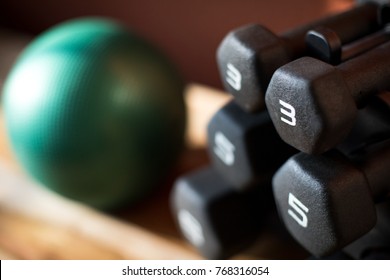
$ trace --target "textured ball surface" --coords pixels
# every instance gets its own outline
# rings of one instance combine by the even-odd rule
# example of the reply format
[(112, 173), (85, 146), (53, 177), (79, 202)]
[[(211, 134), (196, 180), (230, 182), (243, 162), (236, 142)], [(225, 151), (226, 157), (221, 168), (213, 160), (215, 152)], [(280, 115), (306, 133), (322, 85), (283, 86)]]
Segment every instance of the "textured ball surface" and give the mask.
[(116, 23), (103, 19), (80, 19), (63, 23), (47, 31), (30, 44), (19, 58), (6, 81), (3, 94), (3, 104), (7, 130), (13, 150), (23, 167), (35, 178), (45, 186), (67, 197), (80, 201), (97, 208), (108, 210), (137, 200), (159, 183), (176, 158), (182, 146), (185, 122), (185, 110), (183, 98), (183, 82), (174, 68), (163, 55), (142, 39), (129, 32)]

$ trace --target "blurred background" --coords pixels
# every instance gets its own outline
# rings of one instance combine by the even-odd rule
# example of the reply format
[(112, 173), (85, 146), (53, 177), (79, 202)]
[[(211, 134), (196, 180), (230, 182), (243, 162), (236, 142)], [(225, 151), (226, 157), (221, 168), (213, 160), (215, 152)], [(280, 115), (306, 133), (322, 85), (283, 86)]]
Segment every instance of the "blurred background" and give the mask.
[(72, 18), (86, 16), (104, 16), (118, 20), (145, 37), (165, 51), (179, 67), (187, 81), (200, 83), (216, 87), (221, 87), (215, 60), (215, 52), (218, 45), (226, 34), (232, 29), (248, 23), (260, 23), (266, 26), (272, 31), (279, 33), (313, 20), (321, 16), (348, 8), (353, 4), (354, 0), (296, 0), (292, 1), (282, 0), (267, 1), (249, 0), (206, 0), (190, 1), (168, 0), (164, 1), (142, 0), (122, 0), (100, 1), (87, 0), (83, 1), (72, 0), (64, 1), (37, 0), (29, 1), (17, 1), (3, 0), (0, 6), (0, 22), (2, 26), (32, 34), (38, 34), (52, 25)]

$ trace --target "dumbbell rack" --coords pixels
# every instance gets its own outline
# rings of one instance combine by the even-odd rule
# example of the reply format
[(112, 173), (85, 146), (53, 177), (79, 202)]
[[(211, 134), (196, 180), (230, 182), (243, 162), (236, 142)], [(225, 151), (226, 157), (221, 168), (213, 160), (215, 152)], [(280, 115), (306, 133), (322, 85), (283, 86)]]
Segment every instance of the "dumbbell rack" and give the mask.
[[(300, 65), (287, 74), (280, 74), (281, 79), (275, 82), (274, 78), (280, 71), (278, 67), (287, 68), (298, 56), (315, 56), (322, 64), (331, 63), (339, 65), (350, 63), (359, 69), (359, 58), (374, 54), (371, 59), (383, 63), (388, 63), (387, 55), (390, 51), (387, 45), (389, 37), (385, 25), (387, 20), (383, 15), (388, 12), (379, 12), (382, 21), (376, 29), (360, 34), (360, 38), (355, 38), (346, 44), (337, 34), (337, 23), (334, 31), (322, 26), (326, 20), (317, 25), (312, 23), (294, 33), (297, 38), (287, 37), (278, 39), (267, 30), (255, 25), (245, 26), (229, 33), (220, 46), (217, 57), (223, 82), (226, 89), (236, 98), (218, 111), (210, 122), (208, 128), (208, 145), (212, 165), (179, 178), (176, 182), (172, 197), (173, 212), (186, 239), (207, 258), (221, 258), (230, 257), (244, 248), (250, 247), (251, 234), (245, 229), (252, 223), (261, 223), (259, 214), (274, 211), (269, 205), (261, 207), (270, 198), (265, 190), (258, 194), (259, 189), (271, 189), (268, 166), (267, 161), (274, 158), (268, 152), (272, 150), (275, 156), (290, 157), (293, 152), (287, 149), (271, 136), (273, 132), (266, 124), (262, 93), (268, 97), (270, 89), (281, 94), (274, 100), (281, 101), (274, 107), (267, 106), (274, 122), (280, 120), (291, 127), (295, 126), (297, 121), (296, 108), (283, 101), (285, 93), (297, 84), (306, 83), (310, 78), (300, 78), (300, 72), (305, 71), (310, 74), (318, 70), (318, 67), (311, 69), (314, 59), (307, 59), (308, 63)], [(364, 102), (368, 108), (360, 111), (352, 127), (343, 126), (344, 134), (341, 138), (345, 142), (335, 141), (315, 153), (321, 153), (338, 146), (338, 151), (350, 159), (355, 159), (355, 155), (379, 143), (385, 143), (385, 151), (389, 145), (390, 112), (388, 99), (389, 93), (383, 93), (379, 101)], [(366, 258), (370, 259), (390, 257), (389, 237), (387, 207), (388, 201), (378, 205), (378, 223), (369, 233), (356, 235), (361, 237), (350, 245), (339, 242), (337, 232), (343, 225), (335, 227), (335, 241), (340, 250), (324, 253), (315, 250), (316, 246), (307, 246), (311, 252), (326, 258)], [(306, 238), (302, 232), (308, 227), (309, 208), (290, 192), (288, 198), (276, 195), (279, 214), (283, 217), (285, 223), (299, 224), (294, 232), (295, 239)], [(306, 38), (306, 51), (298, 55), (284, 54), (285, 42), (289, 39), (295, 47), (302, 38), (303, 29), (308, 34)], [(291, 169), (292, 178), (283, 177), (273, 181), (274, 192), (279, 192), (277, 184), (287, 186), (294, 181), (295, 169)], [(378, 80), (371, 87), (373, 92), (389, 91), (389, 85)], [(372, 112), (381, 108), (371, 104), (381, 102), (386, 107), (383, 114), (378, 118), (372, 118)], [(321, 247), (321, 238), (326, 243), (329, 238), (318, 233), (316, 238), (314, 233), (313, 240)], [(370, 76), (360, 75), (358, 70), (353, 74), (363, 79), (361, 89), (357, 86), (356, 91), (365, 90), (364, 78)], [(318, 160), (314, 157), (308, 156), (305, 166), (316, 165)], [(237, 198), (243, 195), (253, 197), (267, 196), (266, 200)], [(387, 65), (382, 72), (374, 72), (380, 77), (387, 79)], [(322, 88), (323, 94), (336, 95), (338, 91), (326, 92), (326, 82)], [(371, 125), (375, 124), (377, 131), (368, 127), (365, 120), (370, 119)], [(335, 78), (329, 78), (323, 74), (329, 84), (336, 83)], [(311, 230), (320, 232), (322, 224), (316, 220), (317, 229)], [(386, 58), (380, 61), (382, 55), (375, 57), (382, 50)], [(258, 227), (252, 227), (253, 235), (258, 234)], [(350, 17), (351, 13), (346, 13), (337, 18)], [(337, 102), (330, 106), (327, 110), (334, 110)], [(305, 180), (311, 173), (299, 175)], [(277, 57), (276, 61), (270, 62), (275, 52)], [(256, 207), (248, 207), (249, 203), (257, 204)], [(382, 163), (390, 167), (387, 159)], [(265, 94), (268, 82), (272, 83)], [(382, 9), (388, 9), (388, 6), (378, 6)], [(316, 84), (304, 86), (310, 89)], [(279, 167), (270, 167), (275, 172)], [(272, 137), (270, 141), (266, 142), (266, 137)], [(354, 209), (350, 209), (346, 212), (354, 213)], [(274, 53), (269, 54), (269, 49), (273, 49)], [(313, 35), (317, 37), (313, 40), (309, 38)], [(386, 200), (386, 192), (381, 198)], [(348, 55), (343, 55), (347, 48)], [(241, 222), (246, 217), (249, 221)], [(278, 134), (284, 133), (280, 128)], [(295, 70), (298, 74), (295, 81)], [(306, 90), (298, 86), (300, 91)], [(276, 71), (271, 80), (271, 74)], [(366, 207), (372, 207), (370, 202)], [(305, 240), (304, 244), (312, 242)], [(314, 182), (306, 185), (318, 184)], [(365, 212), (363, 207), (359, 211)], [(235, 214), (239, 217), (237, 222)], [(286, 133), (291, 137), (292, 133)]]

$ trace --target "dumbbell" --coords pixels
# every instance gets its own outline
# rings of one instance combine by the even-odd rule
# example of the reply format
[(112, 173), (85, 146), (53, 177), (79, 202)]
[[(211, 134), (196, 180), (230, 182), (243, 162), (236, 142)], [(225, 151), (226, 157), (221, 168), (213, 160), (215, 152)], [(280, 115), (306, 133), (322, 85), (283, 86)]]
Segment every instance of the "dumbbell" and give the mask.
[(333, 66), (314, 58), (308, 57), (300, 58), (279, 68), (274, 74), (269, 85), (266, 96), (266, 103), (269, 113), (278, 133), (284, 141), (301, 151), (314, 154), (325, 152), (341, 142), (349, 133), (354, 123), (358, 109), (366, 104), (369, 97), (389, 89), (390, 85), (389, 73), (390, 61), (390, 43), (387, 42), (355, 58), (349, 60), (337, 66)]
[(250, 112), (258, 111), (264, 108), (264, 96), (268, 85), (274, 71), (283, 65), (293, 60), (306, 54), (307, 50), (305, 40), (306, 32), (319, 26), (324, 26), (333, 30), (337, 33), (342, 43), (347, 43), (374, 32), (380, 29), (384, 23), (388, 22), (388, 17), (384, 16), (378, 16), (384, 8), (378, 4), (370, 3), (365, 3), (350, 10), (315, 22), (295, 29), (280, 36), (276, 35), (266, 28), (257, 24), (252, 24), (237, 28), (229, 33), (222, 41), (217, 50), (217, 62), (221, 78), (225, 88), (229, 92), (235, 97), (237, 103), (244, 109)]
[(266, 111), (248, 114), (232, 100), (219, 110), (212, 118), (209, 123), (207, 128), (208, 150), (211, 161), (215, 169), (223, 176), (225, 180), (238, 189), (247, 189), (260, 184), (270, 182), (273, 175), (277, 168), (297, 151), (283, 142), (277, 133)]
[(291, 235), (306, 249), (312, 254), (319, 257), (328, 255), (344, 247), (363, 235), (373, 228), (376, 222), (375, 202), (385, 199), (390, 190), (390, 174), (389, 170), (390, 162), (390, 140), (368, 146), (350, 158), (334, 150), (328, 152), (321, 155), (313, 155), (302, 153), (293, 156), (278, 170), (273, 179), (273, 191), (279, 214)]
[(270, 211), (269, 207), (270, 201), (273, 201), (271, 187), (267, 188), (258, 188), (247, 191), (238, 191), (227, 182), (224, 179), (212, 166), (206, 166), (178, 178), (174, 184), (173, 190), (171, 194), (171, 209), (179, 227), (184, 236), (205, 258), (212, 259), (226, 259), (237, 253), (252, 244), (256, 239), (266, 220), (266, 213)]

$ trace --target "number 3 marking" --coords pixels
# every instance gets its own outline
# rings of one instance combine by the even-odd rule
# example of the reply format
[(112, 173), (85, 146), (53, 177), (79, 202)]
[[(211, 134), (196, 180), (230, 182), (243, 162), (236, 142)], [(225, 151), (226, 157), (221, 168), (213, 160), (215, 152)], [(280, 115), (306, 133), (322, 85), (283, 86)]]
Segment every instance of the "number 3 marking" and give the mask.
[(281, 113), (287, 117), (289, 118), (287, 119), (281, 116), (281, 120), (286, 123), (292, 126), (295, 126), (296, 124), (296, 116), (295, 118), (296, 113), (295, 108), (291, 105), (281, 100), (279, 100), (280, 105), (284, 106), (282, 107), (285, 107), (280, 109)]
[(291, 193), (290, 194), (289, 192), (288, 203), (293, 209), (288, 209), (288, 214), (301, 226), (305, 228), (307, 227), (308, 223), (308, 219), (306, 213), (308, 213), (309, 209)]

